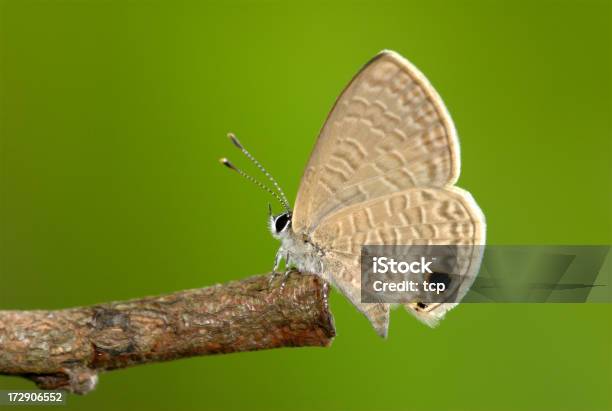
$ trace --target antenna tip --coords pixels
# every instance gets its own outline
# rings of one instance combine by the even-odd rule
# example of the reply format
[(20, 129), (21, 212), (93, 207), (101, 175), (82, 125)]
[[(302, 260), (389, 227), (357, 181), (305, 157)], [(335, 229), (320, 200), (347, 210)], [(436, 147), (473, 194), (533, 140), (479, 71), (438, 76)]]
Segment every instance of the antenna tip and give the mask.
[(235, 146), (242, 150), (243, 148), (243, 147), (239, 141), (233, 133), (228, 133), (228, 137)]
[(219, 161), (220, 163), (233, 170), (237, 171), (237, 168), (226, 158), (221, 158)]

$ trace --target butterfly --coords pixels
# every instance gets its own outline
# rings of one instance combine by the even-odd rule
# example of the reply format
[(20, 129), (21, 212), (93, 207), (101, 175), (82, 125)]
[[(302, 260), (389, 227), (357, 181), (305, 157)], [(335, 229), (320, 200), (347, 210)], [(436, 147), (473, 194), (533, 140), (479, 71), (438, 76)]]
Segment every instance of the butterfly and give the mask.
[[(365, 315), (380, 336), (387, 337), (391, 304), (381, 302), (362, 303), (360, 290), (361, 282), (360, 259), (362, 246), (369, 244), (398, 245), (461, 245), (473, 248), (460, 274), (472, 279), (477, 275), (482, 256), (480, 245), (484, 245), (486, 228), (484, 215), (470, 193), (455, 186), (460, 170), (459, 143), (453, 122), (442, 100), (426, 78), (416, 67), (396, 52), (385, 50), (376, 55), (355, 76), (337, 99), (324, 124), (304, 172), (293, 210), (277, 182), (231, 133), (229, 138), (271, 181), (273, 188), (261, 183), (223, 158), (221, 162), (276, 197), (285, 211), (275, 216), (270, 209), (269, 226), (271, 234), (282, 243), (275, 256), (274, 273), (284, 258), (285, 267), (294, 267), (301, 272), (316, 274), (333, 285)], [(471, 282), (462, 285), (460, 296), (447, 302), (425, 303), (417, 301), (403, 304), (407, 310), (423, 323), (434, 326), (456, 305)]]

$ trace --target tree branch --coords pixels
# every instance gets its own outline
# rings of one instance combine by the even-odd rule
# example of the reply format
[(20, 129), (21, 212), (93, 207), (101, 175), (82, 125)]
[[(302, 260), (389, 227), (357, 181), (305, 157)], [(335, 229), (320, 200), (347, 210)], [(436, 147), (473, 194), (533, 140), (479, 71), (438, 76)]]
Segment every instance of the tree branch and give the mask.
[(22, 376), (32, 380), (42, 389), (62, 389), (83, 395), (96, 387), (98, 372), (142, 364), (195, 356), (300, 346), (329, 346), (335, 334), (332, 316), (328, 309), (328, 285), (316, 276), (295, 274), (288, 277), (284, 289), (276, 282), (268, 288), (269, 276), (259, 276), (206, 288), (182, 291), (162, 296), (54, 311), (0, 311), (0, 374)]

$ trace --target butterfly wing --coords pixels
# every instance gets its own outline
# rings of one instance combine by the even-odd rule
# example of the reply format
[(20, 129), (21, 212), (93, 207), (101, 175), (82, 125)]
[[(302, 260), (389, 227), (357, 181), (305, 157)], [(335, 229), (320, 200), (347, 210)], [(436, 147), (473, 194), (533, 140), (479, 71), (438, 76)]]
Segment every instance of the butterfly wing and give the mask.
[[(341, 291), (345, 288), (353, 288), (358, 291), (344, 294), (365, 314), (361, 305), (369, 305), (360, 302), (361, 273), (359, 264), (362, 244), (409, 245), (454, 245), (459, 252), (457, 257), (456, 284), (451, 284), (447, 293), (449, 302), (438, 302), (430, 304), (420, 304), (416, 301), (404, 306), (423, 323), (433, 326), (459, 301), (468, 290), (477, 275), (482, 257), (482, 245), (485, 241), (485, 227), (484, 218), (480, 210), (469, 193), (456, 187), (430, 188), (421, 188), (417, 187), (389, 194), (344, 208), (326, 217), (312, 233), (311, 238), (315, 245), (325, 250), (324, 262), (331, 261), (330, 270), (336, 284)], [(345, 264), (342, 268), (342, 274), (337, 274), (332, 270), (337, 269), (336, 261), (353, 261), (352, 265)], [(380, 324), (372, 323), (376, 329), (382, 328)]]
[[(362, 68), (338, 98), (322, 129), (303, 175), (293, 213), (292, 226), (295, 233), (308, 235), (326, 253), (324, 259), (333, 283), (367, 316), (377, 330), (387, 330), (389, 304), (364, 304), (360, 302), (360, 281), (359, 258), (362, 244), (373, 244), (485, 244), (485, 224), (483, 215), (469, 193), (454, 187), (460, 169), (458, 141), (453, 123), (440, 97), (422, 73), (397, 53), (383, 50)], [(425, 309), (410, 303), (405, 307), (426, 324), (434, 325), (455, 303), (429, 304)], [(477, 270), (481, 257), (481, 248), (475, 246), (465, 270), (466, 278)], [(368, 314), (368, 306), (378, 306), (374, 310), (388, 316)], [(434, 214), (441, 219), (430, 219), (429, 214)]]
[(377, 303), (361, 303), (360, 274), (360, 255), (349, 254), (340, 252), (329, 251), (324, 258), (324, 264), (326, 268), (323, 278), (330, 283), (352, 302), (356, 308), (366, 316), (374, 328), (378, 335), (384, 338), (387, 336), (389, 320), (389, 313), (390, 309), (389, 304)]
[(453, 184), (459, 175), (459, 148), (453, 123), (441, 99), (425, 77), (408, 61), (396, 53), (384, 50), (363, 67), (338, 98), (322, 129), (303, 175), (295, 206), (292, 222), (295, 231), (312, 231), (322, 218), (340, 208), (392, 192), (412, 187), (426, 186), (440, 187)]

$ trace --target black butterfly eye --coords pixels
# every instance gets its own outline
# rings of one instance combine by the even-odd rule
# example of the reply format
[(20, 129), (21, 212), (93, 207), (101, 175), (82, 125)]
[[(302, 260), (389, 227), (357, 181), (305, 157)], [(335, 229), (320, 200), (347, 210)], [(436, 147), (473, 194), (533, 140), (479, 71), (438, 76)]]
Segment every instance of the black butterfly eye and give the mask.
[(285, 213), (276, 218), (275, 223), (275, 229), (277, 233), (281, 232), (288, 224), (290, 220), (290, 219), (289, 215)]

